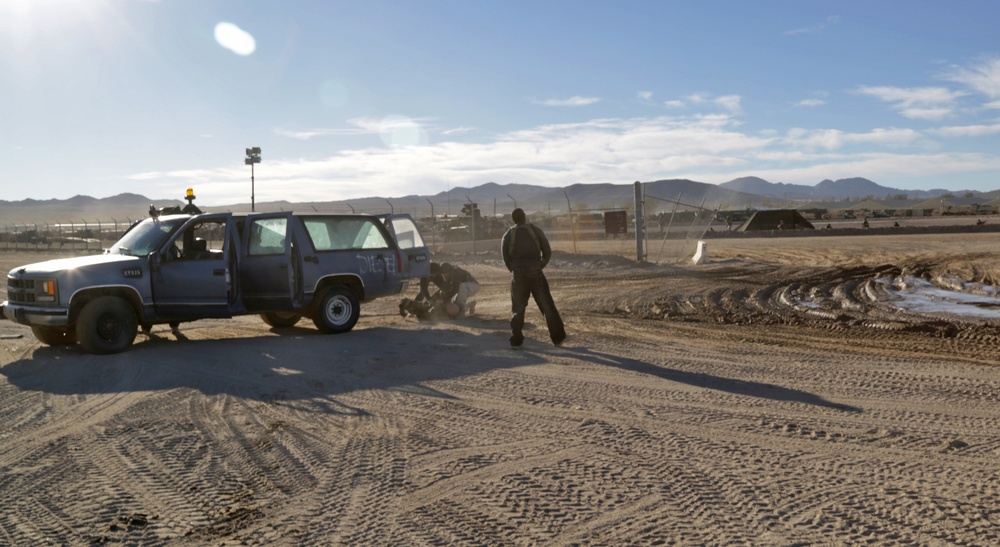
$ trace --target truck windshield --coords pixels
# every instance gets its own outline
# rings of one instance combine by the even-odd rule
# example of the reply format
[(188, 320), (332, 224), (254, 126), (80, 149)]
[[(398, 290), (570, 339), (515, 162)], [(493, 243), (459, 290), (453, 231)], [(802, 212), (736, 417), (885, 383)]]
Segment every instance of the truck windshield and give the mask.
[(158, 248), (161, 244), (175, 229), (190, 217), (179, 217), (171, 219), (148, 219), (144, 220), (125, 233), (117, 242), (108, 249), (108, 254), (118, 254), (145, 257)]

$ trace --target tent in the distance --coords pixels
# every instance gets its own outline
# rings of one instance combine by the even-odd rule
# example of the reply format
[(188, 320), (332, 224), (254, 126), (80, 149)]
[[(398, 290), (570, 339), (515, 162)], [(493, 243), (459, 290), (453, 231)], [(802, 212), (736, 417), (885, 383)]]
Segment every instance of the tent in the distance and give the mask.
[(802, 216), (797, 210), (791, 209), (775, 209), (771, 210), (760, 210), (756, 211), (736, 229), (740, 232), (766, 230), (790, 230), (815, 229), (813, 225)]

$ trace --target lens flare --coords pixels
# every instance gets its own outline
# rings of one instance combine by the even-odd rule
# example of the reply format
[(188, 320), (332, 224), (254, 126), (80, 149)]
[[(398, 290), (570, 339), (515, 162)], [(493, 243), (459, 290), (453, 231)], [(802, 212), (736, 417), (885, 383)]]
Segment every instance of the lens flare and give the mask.
[(381, 123), (381, 137), (384, 143), (391, 148), (415, 146), (427, 143), (427, 137), (426, 132), (422, 129), (418, 123), (409, 117), (392, 115), (385, 117)]
[(350, 95), (349, 90), (346, 85), (341, 82), (333, 80), (327, 80), (321, 83), (319, 91), (320, 99), (324, 105), (331, 107), (338, 108), (345, 106), (350, 100)]
[(214, 31), (214, 37), (221, 46), (232, 51), (238, 55), (244, 56), (248, 56), (255, 52), (256, 46), (255, 40), (251, 34), (243, 30), (233, 23), (223, 22), (217, 24)]

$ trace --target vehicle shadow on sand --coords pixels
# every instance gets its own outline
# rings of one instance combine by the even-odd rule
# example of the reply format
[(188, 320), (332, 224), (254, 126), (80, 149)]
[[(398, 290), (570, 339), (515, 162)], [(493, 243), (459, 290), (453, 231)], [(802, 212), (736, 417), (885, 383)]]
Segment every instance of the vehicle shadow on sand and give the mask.
[[(0, 369), (9, 382), (23, 390), (68, 395), (155, 392), (188, 388), (209, 395), (224, 394), (267, 402), (318, 399), (367, 390), (387, 390), (445, 398), (456, 398), (425, 383), (477, 375), (494, 370), (551, 363), (554, 358), (569, 358), (599, 366), (607, 366), (708, 389), (778, 401), (789, 401), (857, 413), (860, 408), (830, 402), (815, 394), (775, 385), (673, 369), (633, 359), (574, 346), (555, 348), (539, 342), (527, 344), (521, 352), (509, 349), (506, 329), (488, 328), (482, 333), (467, 332), (438, 325), (434, 328), (406, 329), (379, 327), (355, 330), (343, 335), (322, 335), (309, 328), (273, 329), (278, 335), (206, 340), (191, 339), (182, 333), (174, 333), (175, 339), (155, 335), (120, 354), (99, 356), (85, 353), (79, 346), (38, 348), (27, 358), (11, 362)], [(336, 403), (327, 411), (340, 413)], [(344, 411), (357, 413), (345, 405)]]
[(193, 339), (193, 335), (155, 336), (138, 342), (124, 353), (109, 355), (90, 355), (77, 346), (36, 348), (28, 357), (4, 365), (0, 371), (9, 383), (23, 390), (68, 395), (156, 392), (177, 389), (193, 389), (207, 395), (225, 394), (267, 402), (316, 399), (366, 390), (390, 390), (434, 397), (455, 398), (424, 383), (470, 376), (504, 368), (527, 366), (546, 362), (543, 356), (509, 350), (506, 336), (495, 332), (471, 333), (446, 328), (406, 329), (375, 327), (338, 335), (321, 335), (316, 330), (295, 328), (275, 330), (279, 335), (207, 340)]

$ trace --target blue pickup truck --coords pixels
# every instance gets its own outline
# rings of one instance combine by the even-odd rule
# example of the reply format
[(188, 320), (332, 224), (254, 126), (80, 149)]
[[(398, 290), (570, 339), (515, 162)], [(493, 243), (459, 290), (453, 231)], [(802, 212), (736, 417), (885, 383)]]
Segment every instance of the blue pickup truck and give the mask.
[(349, 332), (359, 319), (360, 304), (381, 297), (401, 294), (412, 280), (429, 275), (429, 250), (410, 215), (296, 213), (181, 213), (150, 210), (150, 217), (135, 224), (103, 254), (52, 260), (13, 268), (7, 275), (7, 300), (2, 304), (5, 318), (30, 326), (38, 341), (48, 345), (80, 344), (87, 352), (102, 354), (121, 352), (131, 346), (140, 328), (147, 332), (156, 324), (177, 324), (200, 319), (259, 314), (268, 325), (287, 328), (308, 317), (322, 333)]

